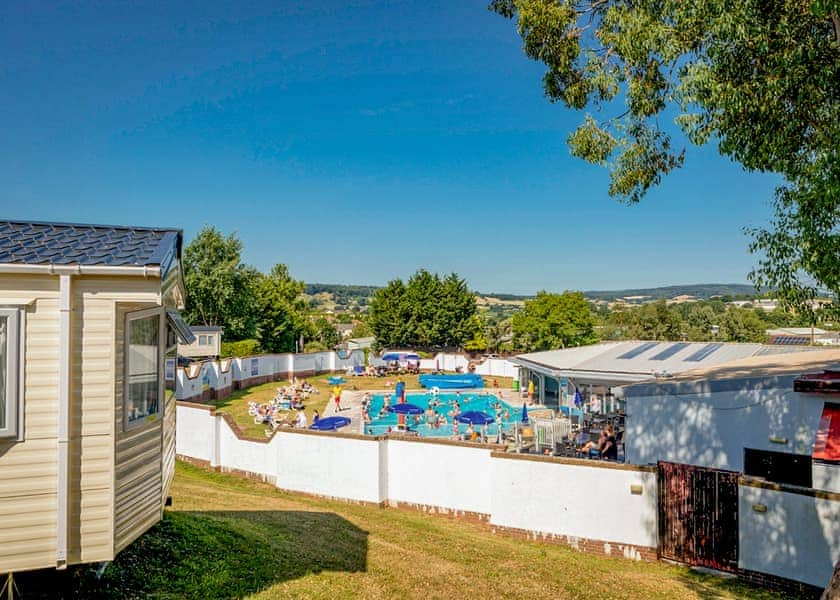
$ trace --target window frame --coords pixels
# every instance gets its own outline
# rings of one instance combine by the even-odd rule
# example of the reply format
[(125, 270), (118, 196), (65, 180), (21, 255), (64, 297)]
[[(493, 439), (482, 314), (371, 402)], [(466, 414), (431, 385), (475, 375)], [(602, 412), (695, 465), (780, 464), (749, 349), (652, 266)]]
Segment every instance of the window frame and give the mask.
[[(162, 306), (130, 312), (125, 313), (123, 348), (123, 377), (124, 381), (122, 402), (123, 408), (123, 430), (128, 431), (144, 425), (149, 425), (159, 422), (162, 416), (165, 387), (165, 351), (163, 347), (167, 342), (165, 337), (167, 324), (167, 318)], [(129, 422), (129, 412), (128, 408), (130, 383), (129, 366), (130, 355), (129, 350), (130, 322), (158, 315), (157, 361), (158, 389), (157, 412)]]
[(4, 401), (6, 416), (6, 426), (0, 429), (0, 442), (23, 440), (24, 396), (25, 332), (25, 313), (23, 308), (19, 306), (0, 305), (0, 316), (8, 319), (7, 349), (6, 356), (6, 385)]

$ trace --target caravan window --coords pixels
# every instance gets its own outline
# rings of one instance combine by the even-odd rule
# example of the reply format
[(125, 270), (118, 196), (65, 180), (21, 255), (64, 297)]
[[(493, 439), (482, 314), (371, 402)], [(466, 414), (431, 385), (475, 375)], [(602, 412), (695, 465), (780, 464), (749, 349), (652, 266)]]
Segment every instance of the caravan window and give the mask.
[(161, 337), (161, 314), (159, 308), (127, 315), (126, 332), (126, 378), (125, 401), (125, 423), (127, 428), (145, 421), (152, 421), (156, 419), (160, 409), (161, 383), (160, 371), (161, 365), (160, 341)]
[(22, 353), (21, 330), (21, 310), (16, 308), (0, 308), (0, 438), (18, 437), (20, 433), (18, 426), (22, 409), (22, 396), (20, 392), (19, 381), (20, 357)]

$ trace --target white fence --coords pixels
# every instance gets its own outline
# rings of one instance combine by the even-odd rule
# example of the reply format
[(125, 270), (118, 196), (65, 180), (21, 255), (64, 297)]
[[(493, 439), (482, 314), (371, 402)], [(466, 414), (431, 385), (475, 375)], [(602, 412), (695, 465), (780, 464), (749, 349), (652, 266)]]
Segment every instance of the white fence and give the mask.
[(348, 353), (343, 359), (336, 351), (301, 354), (269, 354), (256, 356), (224, 359), (217, 361), (206, 361), (177, 369), (176, 397), (180, 400), (200, 398), (204, 393), (227, 393), (237, 384), (243, 387), (252, 383), (286, 378), (297, 374), (304, 376), (318, 373), (343, 371), (351, 367), (364, 365), (364, 351), (359, 350)]
[[(466, 356), (459, 354), (440, 353), (431, 359), (422, 359), (420, 362), (420, 369), (427, 371), (435, 370), (454, 371), (459, 369), (467, 371), (471, 361)], [(497, 358), (489, 358), (475, 364), (475, 373), (484, 376), (509, 377), (518, 378), (518, 367), (505, 359)]]
[[(237, 470), (256, 475), (282, 489), (381, 505), (411, 505), (435, 512), (466, 513), (489, 522), (491, 526), (525, 533), (534, 538), (556, 538), (582, 549), (636, 559), (656, 556), (657, 534), (656, 477), (655, 468), (547, 458), (494, 452), (495, 447), (451, 442), (281, 430), (269, 440), (245, 440), (232, 429), (230, 417), (216, 414), (207, 406), (179, 403), (177, 410), (177, 454), (228, 470)], [(822, 491), (792, 493), (771, 485), (760, 486), (747, 483), (739, 487), (739, 568), (825, 587), (840, 556), (840, 494)]]

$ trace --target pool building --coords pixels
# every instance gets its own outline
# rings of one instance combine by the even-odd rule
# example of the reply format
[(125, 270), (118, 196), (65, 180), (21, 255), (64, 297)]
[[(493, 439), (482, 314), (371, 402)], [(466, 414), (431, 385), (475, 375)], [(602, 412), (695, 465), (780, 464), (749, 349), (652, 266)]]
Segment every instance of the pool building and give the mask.
[(533, 384), (533, 401), (553, 409), (580, 404), (595, 412), (611, 412), (619, 408), (621, 403), (615, 396), (613, 388), (654, 379), (667, 379), (684, 372), (710, 368), (718, 365), (745, 358), (814, 349), (807, 347), (789, 347), (769, 346), (756, 343), (696, 342), (618, 341), (579, 347), (523, 354), (508, 360), (519, 367), (519, 387), (525, 391)]

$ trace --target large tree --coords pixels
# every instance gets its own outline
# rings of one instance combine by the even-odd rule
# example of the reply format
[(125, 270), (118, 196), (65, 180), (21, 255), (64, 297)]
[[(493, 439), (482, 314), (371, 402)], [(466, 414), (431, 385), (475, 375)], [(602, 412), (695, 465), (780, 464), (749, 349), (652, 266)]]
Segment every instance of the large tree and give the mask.
[(303, 333), (309, 331), (308, 314), (308, 307), (303, 297), (304, 283), (292, 278), (286, 266), (282, 264), (276, 264), (268, 274), (260, 276), (257, 287), (258, 319), (258, 336), (263, 350), (267, 352), (290, 352), (296, 349), (295, 343)]
[(255, 269), (243, 264), (241, 260), (242, 243), (233, 232), (225, 238), (215, 227), (205, 226), (185, 248), (183, 254), (183, 265), (185, 285), (187, 294), (185, 316), (191, 324), (220, 326), (225, 328), (225, 339), (237, 340), (254, 337), (256, 329), (256, 287), (260, 274)]
[(399, 279), (391, 281), (387, 286), (376, 291), (371, 302), (368, 322), (379, 346), (395, 346), (433, 348), (459, 347), (472, 338), (481, 323), (475, 318), (477, 311), (474, 292), (470, 291), (465, 281), (454, 273), (442, 278), (421, 268), (405, 283)]
[(760, 286), (777, 288), (782, 297), (805, 311), (821, 287), (840, 294), (840, 19), (837, 2), (828, 0), (492, 0), (490, 8), (507, 17), (517, 17), (526, 55), (548, 66), (543, 82), (547, 98), (578, 110), (588, 110), (583, 122), (567, 139), (573, 155), (610, 168), (610, 194), (635, 203), (667, 173), (683, 164), (683, 145), (672, 138), (677, 129), (667, 124), (671, 114), (687, 139), (694, 144), (716, 143), (720, 152), (749, 170), (780, 173), (786, 182), (776, 192), (775, 215), (770, 228), (753, 230), (751, 248), (761, 256), (751, 278)]
[(525, 301), (524, 308), (513, 315), (511, 325), (514, 349), (526, 351), (538, 351), (592, 344), (598, 341), (594, 331), (595, 319), (588, 303), (581, 292), (567, 292), (556, 294), (540, 291), (534, 299)]

